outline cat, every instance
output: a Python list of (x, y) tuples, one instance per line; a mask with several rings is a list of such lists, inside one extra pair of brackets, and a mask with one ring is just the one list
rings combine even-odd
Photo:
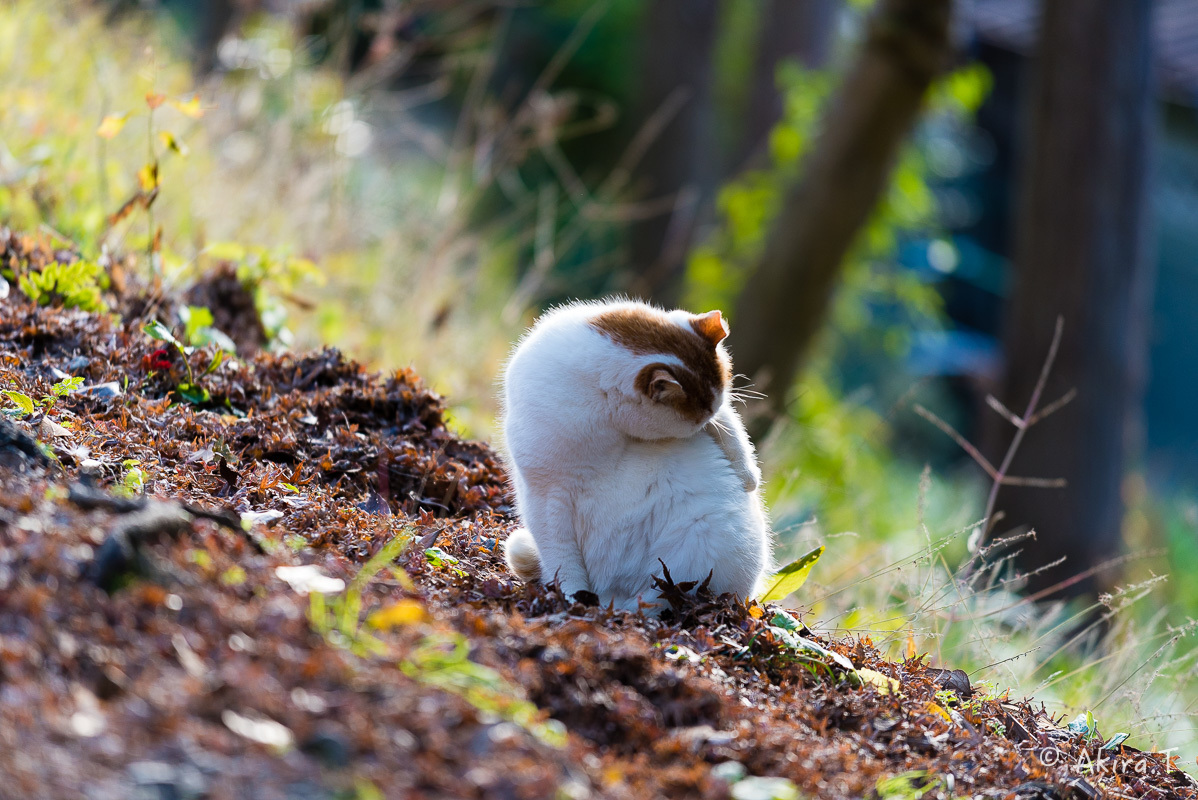
[(509, 568), (525, 582), (557, 581), (567, 597), (584, 590), (594, 593), (603, 605), (636, 612), (643, 605), (660, 609), (651, 588), (664, 563), (674, 581), (701, 581), (711, 575), (710, 590), (747, 599), (755, 593), (772, 562), (772, 542), (759, 486), (761, 477), (754, 448), (731, 402), (731, 362), (722, 342), (730, 331), (719, 310), (696, 316), (680, 309), (668, 312), (637, 301), (574, 302), (545, 313), (514, 348), (503, 377), (503, 429), (507, 461), (521, 526), (506, 540), (505, 553)]

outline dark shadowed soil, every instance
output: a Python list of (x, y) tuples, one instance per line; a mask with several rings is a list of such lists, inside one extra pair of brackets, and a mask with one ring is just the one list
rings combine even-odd
[[(334, 351), (227, 359), (214, 368), (211, 345), (188, 356), (200, 393), (178, 389), (190, 380), (179, 350), (142, 332), (148, 320), (176, 321), (173, 299), (131, 288), (127, 279), (107, 296), (118, 317), (33, 305), (14, 285), (0, 304), (0, 389), (54, 402), (0, 422), (0, 798), (556, 798), (769, 797), (760, 781), (733, 782), (740, 774), (788, 778), (808, 797), (1195, 798), (1195, 785), (1169, 758), (1071, 732), (1032, 701), (975, 694), (966, 677), (918, 660), (884, 662), (867, 639), (825, 640), (770, 608), (662, 583), (673, 610), (663, 622), (568, 601), (551, 589), (524, 586), (506, 571), (498, 547), (513, 524), (501, 464), (487, 444), (462, 441), (444, 426), (444, 402), (411, 373), (373, 374)], [(215, 318), (246, 354), (260, 349), (262, 327), (225, 272), (190, 292), (190, 298), (227, 298)], [(17, 274), (74, 256), (45, 242), (0, 231), (0, 266)], [(57, 398), (50, 387), (68, 376), (84, 378), (80, 390)], [(16, 412), (18, 403), (0, 394), (0, 407)]]

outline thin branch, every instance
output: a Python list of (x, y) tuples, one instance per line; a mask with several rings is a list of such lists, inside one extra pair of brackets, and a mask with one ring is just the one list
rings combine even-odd
[(987, 394), (986, 399), (986, 403), (1015, 427), (1020, 428), (1024, 426), (1024, 421), (1012, 412), (993, 395)]
[(976, 447), (950, 425), (935, 414), (920, 404), (914, 404), (913, 409), (917, 414), (930, 422), (951, 438), (995, 481), (1000, 481), (1000, 475), (995, 468)]
[(1047, 406), (1035, 415), (1028, 423), (1029, 428), (1071, 402), (1076, 398), (1077, 392), (1076, 388), (1071, 388), (1068, 392), (1060, 398)]
[[(980, 452), (976, 447), (950, 425), (931, 411), (919, 404), (914, 404), (913, 410), (949, 436), (983, 468), (992, 480), (1001, 485), (1040, 488), (1064, 488), (1068, 482), (1062, 478), (1044, 478), (1009, 476), (1002, 475)], [(1022, 427), (1023, 421), (1012, 414), (996, 399), (989, 397), (998, 406), (994, 409), (1000, 413), (1010, 414), (1016, 427)]]
[(1033, 488), (1065, 488), (1067, 485), (1067, 480), (1063, 478), (1054, 478), (1056, 479), (1025, 477), (1007, 476), (1001, 478), (999, 482), (1003, 485), (1008, 486), (1019, 486)]
[(986, 520), (987, 532), (992, 528), (992, 517), (997, 500), (999, 490), (1017, 451), (1029, 427), (1027, 421), (1033, 418), (1058, 353), (1059, 347), (1063, 332), (1064, 321), (1062, 316), (1058, 316), (1050, 349), (1022, 419), (1026, 424), (1018, 427), (1016, 433), (998, 470), (998, 478), (992, 486), (988, 498), (984, 516)]

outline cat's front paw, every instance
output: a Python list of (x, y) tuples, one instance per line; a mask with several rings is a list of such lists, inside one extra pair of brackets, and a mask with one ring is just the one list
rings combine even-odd
[(756, 463), (752, 461), (746, 461), (738, 465), (736, 469), (739, 478), (741, 479), (744, 490), (749, 493), (755, 492), (761, 482), (761, 473), (760, 469)]

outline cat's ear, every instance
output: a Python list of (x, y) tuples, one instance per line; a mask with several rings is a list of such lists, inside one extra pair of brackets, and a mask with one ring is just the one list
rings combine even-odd
[(671, 404), (684, 398), (685, 391), (672, 373), (663, 368), (650, 366), (644, 369), (636, 382), (644, 395), (657, 402)]
[(723, 319), (720, 310), (713, 310), (704, 314), (695, 316), (692, 320), (692, 327), (714, 347), (729, 335), (729, 327)]

